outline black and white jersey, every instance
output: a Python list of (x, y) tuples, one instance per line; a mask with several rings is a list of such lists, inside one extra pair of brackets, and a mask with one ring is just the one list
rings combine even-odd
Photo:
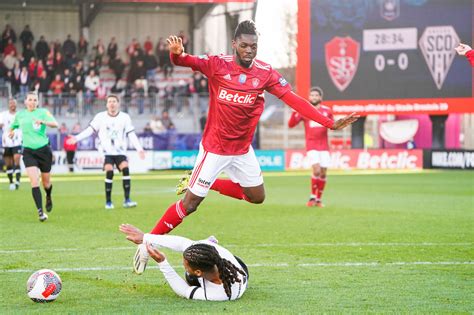
[(15, 129), (13, 138), (9, 137), (10, 128), (15, 118), (15, 114), (10, 113), (10, 111), (6, 110), (8, 111), (1, 112), (0, 115), (0, 125), (2, 125), (2, 146), (5, 147), (14, 147), (21, 146), (22, 144), (22, 134), (20, 128)]
[(126, 113), (120, 111), (116, 116), (112, 116), (106, 111), (97, 114), (90, 123), (90, 127), (97, 133), (100, 143), (99, 149), (106, 155), (126, 155), (127, 147), (127, 135), (135, 130), (134, 129), (130, 116)]
[[(217, 301), (223, 301), (234, 300), (240, 298), (246, 290), (248, 285), (248, 275), (237, 274), (241, 282), (232, 283), (231, 290), (231, 298), (226, 295), (223, 284), (216, 284), (203, 278), (198, 278), (200, 286), (193, 286), (188, 284), (184, 279), (180, 277), (166, 260), (158, 264), (161, 271), (169, 284), (176, 294), (189, 299)], [(162, 235), (144, 234), (143, 241), (158, 247), (164, 247), (175, 251), (182, 252), (191, 245), (199, 243), (204, 243), (215, 247), (221, 257), (231, 262), (236, 267), (240, 269), (245, 273), (245, 269), (233, 254), (225, 248), (215, 243), (208, 240), (193, 241), (184, 237), (168, 235)]]

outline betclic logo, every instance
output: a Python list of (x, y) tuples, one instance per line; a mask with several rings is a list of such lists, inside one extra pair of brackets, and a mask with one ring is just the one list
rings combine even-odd
[(218, 95), (217, 100), (220, 102), (231, 105), (253, 105), (257, 98), (257, 92), (251, 93), (233, 90), (221, 87), (219, 87)]

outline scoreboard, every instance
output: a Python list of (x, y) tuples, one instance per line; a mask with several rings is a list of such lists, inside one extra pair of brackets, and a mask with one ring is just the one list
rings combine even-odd
[[(308, 82), (324, 89), (325, 104), (331, 106), (336, 114), (344, 114), (356, 111), (363, 115), (370, 114), (410, 114), (417, 113), (444, 114), (456, 112), (474, 112), (473, 91), (473, 70), (465, 57), (457, 55), (454, 49), (461, 41), (472, 46), (473, 12), (473, 0), (350, 0), (306, 0), (300, 0), (298, 4), (309, 7), (305, 17), (310, 20), (306, 27), (300, 20), (299, 27), (304, 35), (306, 29), (310, 45), (306, 51), (302, 47), (298, 52), (298, 68), (306, 66), (309, 70)], [(297, 87), (304, 79), (304, 72), (297, 71)], [(305, 13), (301, 12), (298, 19), (304, 19)], [(304, 39), (299, 36), (299, 43)], [(304, 65), (306, 59), (309, 64)]]

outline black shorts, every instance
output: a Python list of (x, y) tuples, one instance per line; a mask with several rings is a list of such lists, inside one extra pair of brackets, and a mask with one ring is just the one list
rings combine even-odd
[(23, 161), (26, 167), (31, 167), (35, 166), (39, 168), (42, 173), (49, 173), (52, 167), (53, 157), (51, 149), (48, 145), (34, 150), (29, 148), (23, 148)]
[(4, 154), (3, 152), (4, 157), (12, 157), (16, 154), (22, 154), (22, 147), (20, 146), (17, 146), (13, 147), (4, 147)]
[(127, 161), (127, 157), (124, 155), (105, 155), (104, 165), (104, 169), (106, 164), (110, 164), (115, 165), (120, 171), (119, 166), (122, 162)]

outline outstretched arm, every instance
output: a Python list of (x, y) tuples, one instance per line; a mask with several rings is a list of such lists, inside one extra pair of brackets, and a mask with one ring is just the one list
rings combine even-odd
[(180, 252), (184, 252), (184, 250), (193, 244), (192, 240), (182, 237), (178, 236), (166, 235), (144, 234), (141, 230), (130, 224), (122, 224), (118, 227), (120, 231), (125, 234), (127, 239), (136, 244), (146, 243), (170, 249), (174, 251)]
[(468, 45), (461, 43), (456, 47), (455, 48), (456, 52), (460, 55), (465, 55), (473, 68), (474, 66), (474, 50)]
[(339, 120), (335, 121), (323, 115), (316, 109), (307, 101), (293, 92), (291, 91), (284, 94), (281, 98), (285, 103), (291, 107), (296, 111), (305, 117), (312, 120), (317, 122), (326, 127), (333, 130), (337, 130), (342, 129), (356, 121), (360, 117), (355, 112)]
[(466, 52), (465, 57), (466, 55), (466, 57), (470, 63), (473, 68), (474, 66), (474, 50), (471, 49), (470, 51)]
[(77, 135), (75, 136), (73, 136), (67, 140), (67, 144), (71, 145), (75, 144), (80, 141), (89, 137), (94, 133), (94, 129), (90, 126), (87, 127), (87, 128)]
[(157, 235), (146, 233), (143, 238), (143, 242), (148, 243), (169, 249), (175, 251), (180, 252), (184, 252), (184, 250), (190, 246), (195, 242), (187, 238), (179, 236), (169, 235)]
[(172, 63), (178, 66), (191, 67), (195, 71), (199, 71), (208, 77), (209, 77), (213, 74), (212, 66), (210, 62), (209, 57), (205, 55), (197, 57), (197, 56), (187, 54), (184, 49), (181, 38), (176, 36), (169, 36), (167, 40), (169, 46), (170, 56)]

